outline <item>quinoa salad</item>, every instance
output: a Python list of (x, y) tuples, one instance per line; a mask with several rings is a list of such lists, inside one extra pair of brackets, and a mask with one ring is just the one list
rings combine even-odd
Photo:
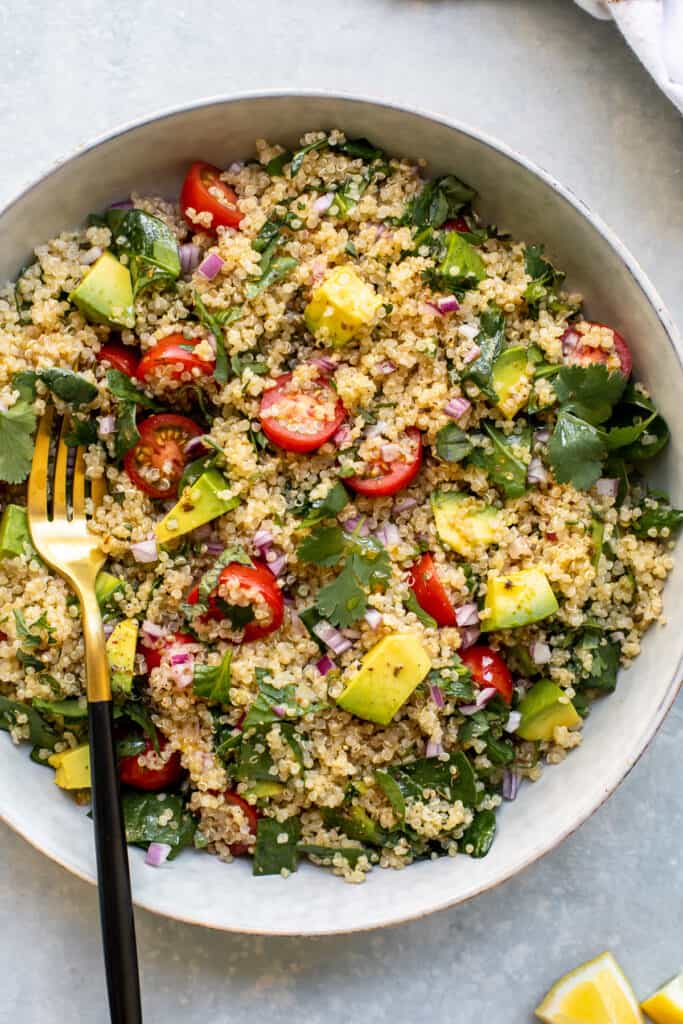
[(591, 317), (537, 241), (518, 241), (476, 214), (476, 190), (453, 174), (431, 179), (423, 162), (391, 157), (368, 141), (320, 131), (304, 135), (296, 152), (257, 139), (254, 158), (220, 169), (199, 161), (189, 168), (179, 197), (132, 195), (35, 249), (32, 260), (0, 295), (0, 727), (78, 804), (88, 804), (90, 777), (83, 639), (77, 598), (33, 549), (24, 501), (37, 418), (51, 402), (67, 423), (69, 445), (84, 448), (88, 478), (105, 478), (107, 493), (89, 523), (109, 561), (96, 581), (113, 687), (117, 746), (127, 836), (156, 868), (190, 846), (222, 858), (251, 857), (254, 875), (291, 874), (305, 858), (357, 883), (375, 866), (400, 868), (427, 857), (487, 854), (496, 835), (496, 809), (579, 745), (591, 704), (616, 689), (619, 670), (638, 656), (643, 632), (663, 618), (662, 594), (682, 513), (645, 482), (648, 464), (668, 444), (668, 427), (645, 388), (632, 377), (628, 338)]

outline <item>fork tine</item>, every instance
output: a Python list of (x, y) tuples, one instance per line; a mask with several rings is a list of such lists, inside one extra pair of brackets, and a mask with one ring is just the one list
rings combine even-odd
[(91, 497), (93, 505), (95, 509), (101, 504), (106, 492), (106, 483), (104, 477), (100, 477), (91, 480)]
[(47, 519), (48, 511), (48, 481), (49, 455), (54, 414), (54, 409), (50, 405), (39, 421), (35, 440), (34, 453), (28, 487), (28, 506), (29, 516), (34, 519)]
[(72, 495), (73, 513), (74, 517), (83, 517), (85, 514), (85, 470), (84, 449), (78, 446), (76, 453), (76, 457), (73, 474)]
[(64, 442), (64, 438), (68, 430), (68, 420), (66, 415), (62, 421), (57, 451), (53, 489), (53, 519), (67, 518), (67, 480), (68, 458), (69, 449)]

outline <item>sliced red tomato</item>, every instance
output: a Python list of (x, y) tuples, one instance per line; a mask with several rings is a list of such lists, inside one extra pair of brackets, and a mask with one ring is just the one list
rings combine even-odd
[[(179, 751), (174, 751), (169, 758), (161, 767), (157, 768), (146, 767), (139, 764), (138, 757), (147, 755), (155, 748), (151, 738), (145, 737), (145, 749), (142, 755), (132, 755), (121, 758), (119, 762), (119, 778), (122, 783), (137, 789), (148, 791), (159, 791), (175, 785), (180, 779), (183, 771)], [(162, 753), (167, 746), (167, 740), (162, 734), (157, 732), (159, 749)]]
[(513, 692), (513, 678), (505, 662), (498, 652), (487, 646), (477, 645), (463, 651), (460, 655), (461, 659), (470, 671), (475, 684), (481, 689), (489, 687), (495, 688), (506, 703), (511, 703)]
[(345, 479), (344, 483), (359, 494), (370, 497), (377, 497), (391, 495), (406, 487), (416, 476), (421, 466), (422, 460), (422, 441), (420, 431), (415, 428), (410, 428), (405, 432), (412, 442), (413, 454), (407, 461), (397, 460), (388, 464), (380, 461), (374, 466), (372, 474), (366, 477), (354, 476)]
[(215, 369), (215, 361), (207, 361), (194, 354), (193, 349), (200, 343), (199, 339), (186, 339), (180, 332), (165, 337), (145, 353), (137, 368), (136, 375), (139, 380), (149, 383), (158, 378), (176, 381), (186, 377), (211, 377)]
[[(237, 794), (229, 790), (223, 793), (226, 803), (239, 807), (245, 815), (249, 825), (249, 829), (252, 834), (256, 836), (258, 821), (258, 814), (256, 808), (247, 801)], [(248, 844), (236, 843), (230, 846), (230, 851), (233, 856), (243, 856), (249, 852), (249, 848)]]
[(111, 342), (102, 346), (96, 356), (98, 362), (106, 364), (130, 377), (136, 376), (138, 365), (138, 358), (136, 350), (119, 343)]
[(194, 437), (200, 436), (203, 432), (200, 427), (187, 417), (171, 413), (148, 416), (138, 427), (140, 439), (124, 456), (124, 467), (129, 477), (138, 488), (150, 497), (161, 499), (177, 496), (178, 484), (188, 459), (185, 453), (186, 444)]
[[(220, 169), (208, 163), (197, 161), (190, 166), (182, 187), (180, 199), (181, 212), (194, 231), (210, 230), (215, 231), (217, 227), (221, 226), (238, 228), (244, 216), (237, 208), (237, 196), (234, 190), (220, 178)], [(193, 221), (187, 212), (189, 208), (198, 213), (210, 213), (212, 217), (211, 225), (207, 228)]]
[(423, 610), (433, 617), (440, 626), (457, 626), (455, 611), (445, 588), (439, 579), (431, 553), (424, 553), (410, 571), (413, 578), (412, 589), (419, 604)]
[(160, 666), (164, 653), (169, 649), (176, 646), (180, 646), (197, 643), (196, 638), (187, 633), (178, 632), (164, 637), (152, 645), (141, 640), (140, 644), (141, 652), (143, 653), (148, 673)]
[[(580, 335), (573, 327), (569, 327), (562, 337), (563, 349), (565, 353), (565, 361), (570, 364), (586, 366), (596, 363), (606, 364), (610, 358), (610, 353), (602, 349), (593, 347), (585, 343)], [(632, 368), (632, 356), (628, 345), (622, 336), (615, 330), (599, 322), (588, 322), (590, 326), (594, 326), (606, 328), (612, 331), (614, 339), (614, 351), (620, 362), (620, 372), (626, 377), (630, 376)]]
[(461, 215), (443, 222), (442, 229), (448, 231), (469, 232), (470, 228), (464, 216)]
[(330, 439), (340, 427), (346, 416), (346, 410), (327, 379), (322, 376), (305, 391), (290, 385), (292, 374), (286, 373), (277, 378), (275, 385), (262, 393), (259, 416), (263, 431), (273, 443), (288, 451), (302, 453), (313, 451)]
[[(280, 628), (284, 617), (284, 600), (276, 578), (264, 563), (255, 560), (253, 566), (231, 563), (222, 570), (215, 588), (209, 596), (208, 610), (200, 619), (222, 620), (226, 618), (230, 619), (229, 606), (235, 607), (238, 603), (230, 600), (228, 595), (236, 590), (243, 590), (250, 594), (254, 602), (261, 606), (267, 606), (268, 618), (253, 619), (245, 624), (241, 642), (250, 642), (266, 636)], [(187, 603), (194, 606), (199, 600), (198, 585), (187, 595)], [(250, 604), (240, 605), (240, 610), (249, 608)], [(253, 615), (253, 603), (251, 609)]]

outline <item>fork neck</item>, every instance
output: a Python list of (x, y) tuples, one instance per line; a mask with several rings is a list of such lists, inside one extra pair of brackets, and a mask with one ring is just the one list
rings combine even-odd
[(89, 587), (78, 591), (82, 609), (82, 623), (85, 651), (87, 687), (87, 698), (89, 703), (107, 701), (111, 700), (110, 672), (106, 653), (105, 640), (100, 609), (93, 588)]

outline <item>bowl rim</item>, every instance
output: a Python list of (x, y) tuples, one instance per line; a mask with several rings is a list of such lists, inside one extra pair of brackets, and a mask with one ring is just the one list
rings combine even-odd
[[(172, 105), (115, 126), (53, 160), (44, 172), (31, 179), (0, 208), (0, 221), (15, 206), (68, 164), (107, 143), (150, 125), (203, 108), (264, 99), (327, 99), (362, 105), (370, 105), (427, 120), (467, 136), (500, 153), (539, 179), (587, 220), (615, 252), (649, 302), (662, 326), (679, 365), (683, 371), (683, 341), (671, 314), (641, 265), (609, 225), (580, 198), (546, 169), (490, 134), (452, 117), (418, 106), (409, 106), (397, 100), (341, 91), (273, 88), (212, 95), (183, 104)], [(664, 695), (652, 713), (638, 750), (630, 754), (621, 774), (606, 787), (593, 805), (581, 810), (575, 820), (549, 841), (542, 842), (520, 863), (513, 863), (492, 882), (479, 884), (465, 894), (435, 899), (419, 911), (412, 911), (387, 921), (340, 928), (334, 927), (303, 932), (291, 929), (250, 928), (207, 922), (189, 913), (171, 912), (133, 894), (134, 904), (152, 913), (188, 924), (236, 934), (309, 937), (348, 934), (407, 923), (450, 908), (499, 887), (558, 847), (594, 814), (620, 786), (649, 747), (683, 685), (683, 654)], [(12, 814), (0, 806), (0, 819), (34, 848), (82, 880), (96, 886), (96, 876), (67, 862), (64, 857), (44, 846), (15, 821)]]

